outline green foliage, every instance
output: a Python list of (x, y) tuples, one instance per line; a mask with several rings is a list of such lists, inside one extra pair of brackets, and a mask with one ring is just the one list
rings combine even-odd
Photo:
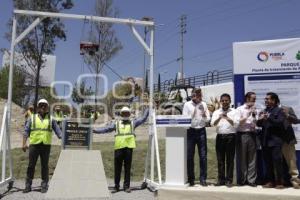
[(300, 51), (298, 51), (298, 53), (296, 55), (296, 59), (299, 60), (300, 60)]
[(42, 87), (41, 89), (40, 87), (39, 95), (39, 99), (43, 98), (46, 99), (47, 99), (47, 100), (50, 104), (54, 103), (58, 101), (59, 100), (55, 98), (51, 93), (51, 88), (52, 90), (52, 92), (55, 96), (56, 94), (57, 96), (55, 88), (46, 87)]
[(127, 105), (131, 102), (131, 98), (128, 97), (131, 96), (132, 92), (132, 85), (130, 84), (117, 84), (115, 88), (115, 94), (113, 94), (113, 91), (108, 92), (108, 93), (105, 99), (104, 98), (104, 102), (107, 106), (108, 110), (108, 113), (111, 117), (113, 114), (113, 109), (115, 105), (117, 109), (118, 109), (118, 105), (117, 107), (116, 105), (120, 104), (119, 107), (122, 107), (122, 105)]
[[(84, 103), (86, 99), (87, 98), (83, 98), (83, 96), (89, 96), (93, 95), (94, 92), (93, 92), (91, 87), (87, 88), (86, 83), (83, 81), (82, 81), (79, 86), (75, 82), (72, 93), (72, 98), (73, 102), (77, 103), (78, 104)], [(81, 95), (79, 95), (80, 94), (78, 92), (79, 90)]]
[[(13, 91), (12, 96), (12, 101), (17, 104), (17, 105), (22, 106), (23, 101), (29, 89), (29, 88), (24, 85), (24, 84), (26, 77), (25, 73), (22, 70), (22, 69), (16, 66), (14, 68), (14, 72), (13, 76), (14, 76), (13, 82), (13, 86), (12, 91)], [(8, 92), (9, 72), (9, 67), (5, 67), (0, 70), (0, 97), (4, 99), (7, 99)]]
[[(31, 31), (27, 34), (23, 40), (16, 45), (15, 51), (20, 53), (22, 55), (22, 59), (26, 62), (27, 66), (35, 73), (33, 78), (35, 81), (35, 103), (37, 103), (38, 98), (39, 82), (39, 78), (40, 70), (44, 67), (45, 59), (42, 55), (53, 54), (56, 47), (56, 42), (60, 40), (66, 40), (64, 25), (59, 18), (54, 18), (46, 17)], [(15, 9), (28, 10), (42, 11), (53, 12), (58, 12), (64, 9), (62, 3), (65, 1), (61, 0), (38, 0), (40, 1), (32, 0), (13, 0), (14, 7)], [(38, 17), (34, 16), (23, 16), (19, 15), (17, 19), (18, 20), (17, 29), (17, 35), (19, 35)], [(6, 36), (9, 41), (11, 40), (11, 36), (12, 20), (10, 20), (8, 24), (10, 28)]]

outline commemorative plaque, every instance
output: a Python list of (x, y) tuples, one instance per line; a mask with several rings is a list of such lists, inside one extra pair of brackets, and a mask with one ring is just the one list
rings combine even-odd
[(62, 139), (63, 147), (64, 149), (69, 148), (83, 148), (90, 149), (91, 147), (91, 130), (90, 121), (82, 122), (79, 123), (78, 121), (66, 120), (65, 122), (64, 120), (63, 131), (63, 141)]

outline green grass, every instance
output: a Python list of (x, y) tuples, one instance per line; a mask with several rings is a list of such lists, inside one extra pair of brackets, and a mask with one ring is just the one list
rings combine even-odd
[[(143, 179), (144, 173), (145, 157), (146, 157), (148, 142), (146, 141), (137, 141), (137, 148), (133, 152), (132, 170), (131, 172), (132, 176), (132, 180), (139, 181)], [(114, 151), (113, 142), (103, 142), (99, 143), (93, 143), (93, 150), (101, 150), (102, 157), (107, 178), (113, 178), (114, 168)], [(20, 148), (12, 150), (13, 158), (13, 169), (15, 178), (22, 179), (26, 177), (26, 173), (28, 162), (28, 150), (25, 154)], [(214, 140), (208, 140), (208, 179), (216, 179), (217, 173), (216, 157)], [(49, 172), (52, 176), (61, 150), (61, 146), (52, 146), (51, 151), (49, 163)], [(165, 143), (163, 139), (159, 141), (162, 176), (164, 179), (165, 169)], [(195, 157), (195, 170), (196, 180), (199, 176), (199, 162), (198, 155), (196, 152)], [(40, 178), (40, 162), (38, 161), (35, 174), (35, 178)], [(176, 156), (176, 149), (174, 152), (174, 156)]]

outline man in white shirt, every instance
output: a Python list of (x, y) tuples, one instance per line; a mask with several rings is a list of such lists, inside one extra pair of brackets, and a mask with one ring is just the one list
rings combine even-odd
[(256, 168), (256, 131), (257, 111), (255, 107), (256, 98), (256, 94), (253, 92), (247, 92), (245, 96), (245, 103), (241, 106), (236, 109), (238, 124), (237, 130), (236, 147), (237, 161), (238, 175), (237, 173), (238, 179), (238, 185), (248, 185), (256, 188), (257, 169)]
[(194, 169), (194, 161), (195, 147), (197, 144), (200, 163), (200, 184), (203, 186), (207, 186), (206, 180), (207, 176), (207, 142), (206, 131), (205, 127), (206, 123), (210, 121), (210, 114), (208, 109), (206, 103), (202, 101), (202, 96), (201, 89), (194, 89), (192, 96), (192, 100), (185, 103), (183, 109), (183, 115), (189, 116), (192, 120), (191, 123), (191, 127), (187, 131), (187, 169), (188, 181), (191, 187), (194, 185), (195, 178)]
[[(216, 139), (216, 150), (218, 165), (218, 179), (217, 186), (225, 185), (229, 187), (232, 187), (233, 177), (234, 162), (235, 152), (235, 144), (236, 128), (236, 124), (235, 109), (229, 107), (231, 103), (231, 98), (229, 94), (225, 93), (221, 95), (220, 100), (222, 107), (214, 112), (212, 116), (211, 122), (211, 126), (215, 126), (217, 134)], [(225, 173), (225, 167), (226, 169), (226, 176)]]

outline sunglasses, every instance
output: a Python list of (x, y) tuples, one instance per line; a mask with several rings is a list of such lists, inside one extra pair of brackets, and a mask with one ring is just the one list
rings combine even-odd
[(41, 103), (40, 105), (39, 103), (39, 107), (48, 107), (48, 104)]

